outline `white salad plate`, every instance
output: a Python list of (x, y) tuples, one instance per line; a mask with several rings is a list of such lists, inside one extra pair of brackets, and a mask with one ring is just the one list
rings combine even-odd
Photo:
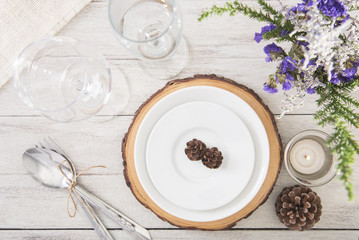
[[(253, 171), (255, 158), (254, 145), (252, 138), (246, 126), (238, 116), (223, 106), (208, 102), (190, 102), (178, 106), (163, 115), (153, 129), (148, 140), (146, 154), (147, 167), (151, 180), (159, 192), (171, 202), (180, 207), (192, 210), (211, 210), (226, 205), (238, 196), (248, 183)], [(189, 160), (184, 151), (187, 142), (195, 138), (202, 140), (209, 147), (216, 147), (221, 151), (224, 158), (221, 166), (216, 169), (210, 169), (203, 165), (201, 160), (196, 161)]]
[[(269, 163), (269, 144), (267, 134), (263, 125), (260, 119), (254, 110), (242, 99), (238, 96), (224, 89), (208, 86), (194, 86), (178, 90), (166, 96), (157, 102), (148, 112), (142, 121), (136, 136), (134, 148), (134, 162), (137, 175), (142, 186), (145, 191), (155, 204), (168, 213), (182, 219), (190, 221), (205, 222), (213, 221), (225, 218), (234, 214), (243, 208), (255, 197), (262, 185), (266, 177)], [(168, 195), (166, 196), (158, 190), (151, 177), (146, 158), (147, 152), (147, 145), (151, 143), (150, 138), (152, 131), (163, 116), (180, 105), (194, 102), (202, 102), (216, 104), (228, 110), (237, 116), (248, 130), (254, 145), (254, 155), (255, 157), (253, 170), (248, 182), (241, 191), (237, 191), (234, 185), (233, 190), (239, 192), (232, 201), (222, 204), (218, 204), (216, 208), (207, 207), (207, 210), (190, 209), (168, 199)], [(222, 147), (220, 141), (212, 143), (218, 144), (218, 147)], [(166, 148), (166, 143), (163, 143), (163, 148)], [(166, 169), (161, 170), (166, 172)]]

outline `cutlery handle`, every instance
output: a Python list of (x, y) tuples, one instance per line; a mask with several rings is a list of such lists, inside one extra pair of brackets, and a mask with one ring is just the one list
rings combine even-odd
[(88, 207), (84, 205), (82, 201), (78, 198), (76, 194), (74, 194), (76, 198), (80, 204), (82, 208), (86, 214), (88, 218), (92, 224), (96, 233), (101, 240), (113, 240), (113, 238), (108, 231), (97, 215), (89, 204), (83, 199), (82, 200), (88, 204)]
[(143, 227), (137, 223), (109, 205), (90, 193), (89, 192), (78, 185), (76, 185), (75, 188), (76, 192), (83, 198), (92, 205), (96, 207), (105, 214), (109, 217), (111, 218), (117, 223), (125, 230), (135, 239), (142, 240), (150, 240), (152, 239), (148, 230)]

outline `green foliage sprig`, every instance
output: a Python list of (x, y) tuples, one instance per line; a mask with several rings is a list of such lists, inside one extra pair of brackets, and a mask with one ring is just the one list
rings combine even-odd
[(323, 127), (329, 125), (333, 126), (333, 132), (328, 140), (328, 143), (332, 148), (333, 153), (337, 155), (338, 161), (338, 165), (339, 177), (343, 182), (348, 194), (349, 199), (352, 201), (353, 197), (352, 170), (351, 166), (354, 162), (355, 156), (359, 154), (359, 147), (358, 143), (354, 138), (349, 129), (352, 127), (359, 128), (359, 115), (357, 111), (359, 107), (359, 102), (351, 96), (351, 93), (359, 84), (357, 79), (350, 82), (339, 85), (336, 85), (329, 82), (325, 82), (325, 86), (317, 88), (317, 92), (319, 95), (317, 102), (319, 109), (315, 114), (315, 120), (317, 120), (318, 124)]
[(237, 1), (232, 2), (234, 3), (227, 2), (224, 7), (218, 7), (214, 5), (211, 9), (202, 13), (198, 20), (201, 21), (206, 18), (213, 15), (218, 15), (220, 16), (224, 14), (222, 13), (229, 13), (230, 16), (234, 16), (236, 14), (241, 13), (249, 17), (261, 22), (267, 22), (275, 24), (278, 23), (278, 19), (273, 19), (270, 15), (271, 12), (274, 12), (274, 14), (279, 14), (271, 7), (269, 6), (264, 10), (268, 12), (266, 13), (265, 13), (261, 10), (258, 11), (247, 6)]

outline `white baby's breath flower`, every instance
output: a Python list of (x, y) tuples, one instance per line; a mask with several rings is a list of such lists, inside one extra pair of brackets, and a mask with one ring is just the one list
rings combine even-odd
[[(348, 19), (339, 24), (321, 13), (321, 11), (316, 7), (317, 3), (315, 1), (312, 7), (307, 7), (307, 11), (299, 12), (291, 12), (283, 6), (283, 12), (289, 12), (283, 20), (283, 22), (290, 20), (294, 27), (294, 31), (290, 33), (292, 37), (295, 33), (306, 32), (305, 36), (298, 36), (297, 40), (306, 42), (308, 46), (301, 46), (304, 54), (304, 62), (298, 66), (298, 71), (297, 80), (292, 83), (293, 87), (290, 91), (284, 92), (285, 97), (282, 102), (282, 116), (287, 112), (291, 111), (295, 108), (300, 108), (303, 104), (308, 88), (312, 88), (325, 85), (316, 76), (314, 73), (318, 66), (322, 66), (327, 74), (327, 79), (331, 80), (333, 71), (338, 74), (342, 74), (348, 67), (348, 62), (355, 61), (359, 58), (359, 38), (358, 21), (353, 18)], [(359, 7), (359, 0), (348, 0), (343, 2), (351, 7)], [(311, 59), (315, 60), (315, 66), (309, 64)]]
[(357, 0), (345, 0), (343, 1), (345, 6), (350, 10), (351, 9), (355, 9), (359, 8), (359, 1)]
[(321, 13), (319, 9), (315, 7), (309, 7), (308, 12), (299, 14), (290, 15), (289, 18), (295, 26), (294, 34), (298, 32), (305, 32), (307, 35), (297, 37), (298, 40), (307, 42), (308, 46), (303, 48), (305, 60), (300, 69), (305, 69), (311, 59), (316, 59), (316, 65), (323, 65), (328, 75), (328, 79), (331, 79), (331, 71), (335, 69), (333, 60), (337, 57), (337, 53), (336, 49), (340, 49), (343, 42), (340, 38), (340, 35), (347, 30), (350, 24), (350, 20), (345, 22), (339, 26), (336, 26), (336, 22), (329, 19)]

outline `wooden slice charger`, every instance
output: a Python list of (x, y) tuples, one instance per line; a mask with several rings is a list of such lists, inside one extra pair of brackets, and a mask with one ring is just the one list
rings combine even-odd
[[(231, 80), (211, 75), (196, 75), (192, 78), (182, 79), (168, 82), (165, 87), (161, 89), (151, 96), (136, 112), (132, 122), (122, 142), (122, 151), (125, 181), (139, 202), (152, 211), (161, 219), (181, 228), (209, 230), (218, 230), (231, 228), (240, 220), (248, 216), (257, 208), (265, 202), (272, 190), (278, 176), (280, 170), (283, 154), (281, 141), (273, 115), (257, 94), (250, 89)], [(178, 90), (193, 86), (210, 86), (220, 88), (236, 94), (250, 105), (258, 115), (262, 122), (267, 133), (270, 150), (270, 157), (269, 166), (265, 180), (255, 197), (243, 208), (234, 214), (225, 218), (219, 220), (206, 222), (199, 222), (184, 220), (168, 213), (155, 204), (147, 194), (141, 185), (139, 178), (135, 169), (134, 158), (134, 147), (135, 141), (139, 127), (144, 118), (151, 108), (162, 98)]]

